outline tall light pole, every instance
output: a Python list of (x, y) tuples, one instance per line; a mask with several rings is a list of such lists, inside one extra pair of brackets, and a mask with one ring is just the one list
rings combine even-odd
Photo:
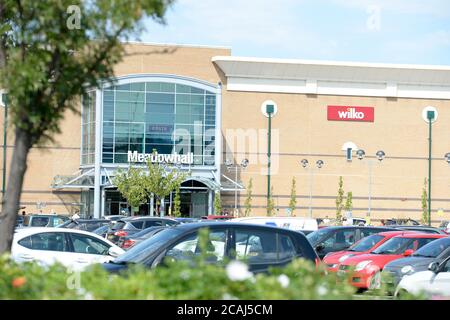
[[(309, 168), (310, 177), (309, 196), (309, 217), (312, 218), (312, 200), (313, 180), (313, 172), (314, 168), (312, 167)], [(303, 168), (307, 168), (309, 163), (310, 162), (306, 159), (302, 159), (300, 162)], [(324, 161), (322, 160), (317, 160), (316, 163), (316, 167), (319, 169), (323, 167), (324, 163)]]
[(428, 148), (428, 223), (431, 227), (431, 195), (432, 161), (432, 124), (437, 120), (438, 114), (436, 108), (431, 106), (428, 106), (423, 109), (422, 114), (423, 119), (428, 123), (429, 134), (428, 143), (429, 141)]
[(450, 152), (449, 152), (445, 154), (444, 158), (449, 165), (450, 165)]
[[(371, 203), (372, 183), (372, 168), (374, 161), (370, 159), (368, 161), (369, 173), (368, 194), (368, 209), (367, 216), (370, 221), (371, 213)], [(376, 152), (376, 156), (379, 161), (381, 162), (385, 157), (385, 152), (381, 150), (380, 150)], [(356, 150), (356, 155), (357, 155), (359, 160), (360, 160), (364, 159), (365, 155), (365, 151), (361, 149)]]
[(238, 172), (238, 168), (240, 168), (244, 169), (248, 166), (249, 162), (249, 160), (247, 159), (243, 159), (239, 165), (237, 164), (233, 164), (233, 162), (231, 160), (227, 159), (225, 163), (228, 171), (230, 171), (234, 169), (235, 173), (235, 185), (234, 192), (235, 190), (234, 203), (235, 201), (234, 209), (236, 217), (238, 212), (237, 207), (237, 186)]
[(269, 216), (269, 212), (271, 193), (271, 131), (272, 119), (277, 112), (277, 107), (276, 103), (271, 100), (267, 100), (262, 103), (261, 107), (261, 111), (268, 119), (268, 146), (267, 157), (268, 165), (267, 163), (268, 168), (267, 175), (267, 213)]

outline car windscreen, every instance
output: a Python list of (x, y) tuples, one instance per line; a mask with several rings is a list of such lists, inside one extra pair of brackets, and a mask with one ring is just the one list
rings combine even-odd
[(402, 252), (403, 248), (404, 248), (411, 242), (411, 238), (405, 238), (395, 237), (390, 239), (383, 244), (379, 247), (372, 251), (371, 253), (378, 254), (398, 254)]
[(111, 226), (111, 230), (115, 231), (123, 229), (126, 224), (126, 222), (122, 221), (118, 221), (118, 222)]
[(434, 258), (438, 257), (441, 253), (450, 247), (450, 238), (442, 238), (427, 244), (415, 252), (412, 256), (419, 257), (427, 257)]
[(347, 250), (349, 251), (362, 252), (367, 251), (369, 250), (383, 239), (384, 239), (384, 236), (376, 234), (364, 238), (353, 245)]
[(181, 234), (182, 230), (175, 228), (169, 228), (160, 232), (154, 236), (144, 241), (133, 247), (128, 251), (117, 258), (113, 262), (118, 264), (127, 263), (143, 263), (145, 259), (149, 256), (163, 244), (175, 238)]
[(306, 236), (309, 241), (313, 246), (317, 244), (322, 238), (330, 233), (330, 230), (326, 229), (322, 229), (313, 232), (307, 235)]
[(157, 226), (155, 227), (150, 227), (142, 230), (142, 231), (138, 232), (132, 236), (134, 237), (132, 238), (138, 238), (146, 236), (147, 234), (155, 232), (155, 230), (162, 230), (166, 227)]
[(106, 225), (102, 226), (92, 231), (94, 233), (100, 235), (108, 231), (109, 227), (109, 225)]

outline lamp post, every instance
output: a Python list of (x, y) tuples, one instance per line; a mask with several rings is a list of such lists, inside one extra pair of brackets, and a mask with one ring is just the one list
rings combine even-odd
[[(313, 180), (313, 172), (314, 168), (312, 167), (309, 168), (310, 176), (309, 196), (309, 217), (312, 218), (312, 200)], [(299, 162), (302, 166), (304, 168), (308, 167), (309, 162), (307, 159), (303, 159)], [(324, 161), (322, 160), (317, 160), (316, 163), (316, 167), (319, 169), (323, 167), (324, 163)]]
[[(372, 178), (372, 166), (374, 162), (373, 160), (369, 159), (368, 161), (369, 173), (368, 194), (368, 209), (367, 216), (370, 221), (371, 212), (371, 208)], [(381, 162), (385, 157), (385, 152), (381, 150), (380, 150), (376, 152), (376, 156), (379, 161)], [(359, 160), (362, 160), (365, 156), (365, 151), (361, 149), (360, 149), (356, 151), (356, 155), (357, 155)]]
[(262, 103), (261, 107), (261, 111), (268, 119), (268, 147), (267, 156), (268, 160), (267, 185), (267, 214), (269, 215), (270, 200), (271, 194), (271, 132), (272, 118), (276, 115), (277, 111), (277, 107), (276, 103), (271, 100), (267, 100)]
[(450, 165), (450, 152), (449, 152), (445, 154), (444, 158), (449, 165)]
[(237, 186), (238, 172), (238, 168), (240, 168), (244, 169), (248, 166), (249, 162), (249, 160), (247, 159), (243, 159), (239, 165), (237, 164), (233, 165), (233, 163), (231, 160), (227, 159), (225, 163), (228, 171), (231, 171), (233, 168), (235, 172), (235, 198), (234, 196), (235, 203), (234, 207), (235, 215), (237, 215)]
[(436, 108), (431, 106), (428, 106), (423, 109), (422, 113), (422, 117), (428, 124), (429, 137), (428, 140), (429, 144), (428, 145), (428, 223), (431, 227), (431, 181), (432, 175), (431, 177), (432, 169), (432, 124), (437, 120), (438, 114)]

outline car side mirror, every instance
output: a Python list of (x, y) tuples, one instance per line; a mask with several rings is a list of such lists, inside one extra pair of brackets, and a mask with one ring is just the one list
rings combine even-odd
[(428, 270), (433, 272), (434, 273), (438, 273), (439, 271), (439, 263), (437, 262), (433, 262), (429, 264), (428, 269)]
[(404, 251), (403, 255), (406, 257), (412, 255), (414, 252), (414, 250), (410, 249), (408, 249)]
[(122, 253), (122, 252), (119, 248), (115, 247), (110, 247), (108, 251), (108, 255), (109, 255), (115, 258), (121, 255)]
[(318, 244), (315, 248), (317, 252), (319, 252), (323, 251), (325, 247), (324, 246), (323, 244)]

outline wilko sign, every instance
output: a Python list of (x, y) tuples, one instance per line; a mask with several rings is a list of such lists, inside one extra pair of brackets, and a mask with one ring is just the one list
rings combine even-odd
[(327, 119), (333, 121), (355, 121), (370, 122), (374, 122), (374, 107), (348, 106), (330, 106), (329, 104), (327, 111)]

